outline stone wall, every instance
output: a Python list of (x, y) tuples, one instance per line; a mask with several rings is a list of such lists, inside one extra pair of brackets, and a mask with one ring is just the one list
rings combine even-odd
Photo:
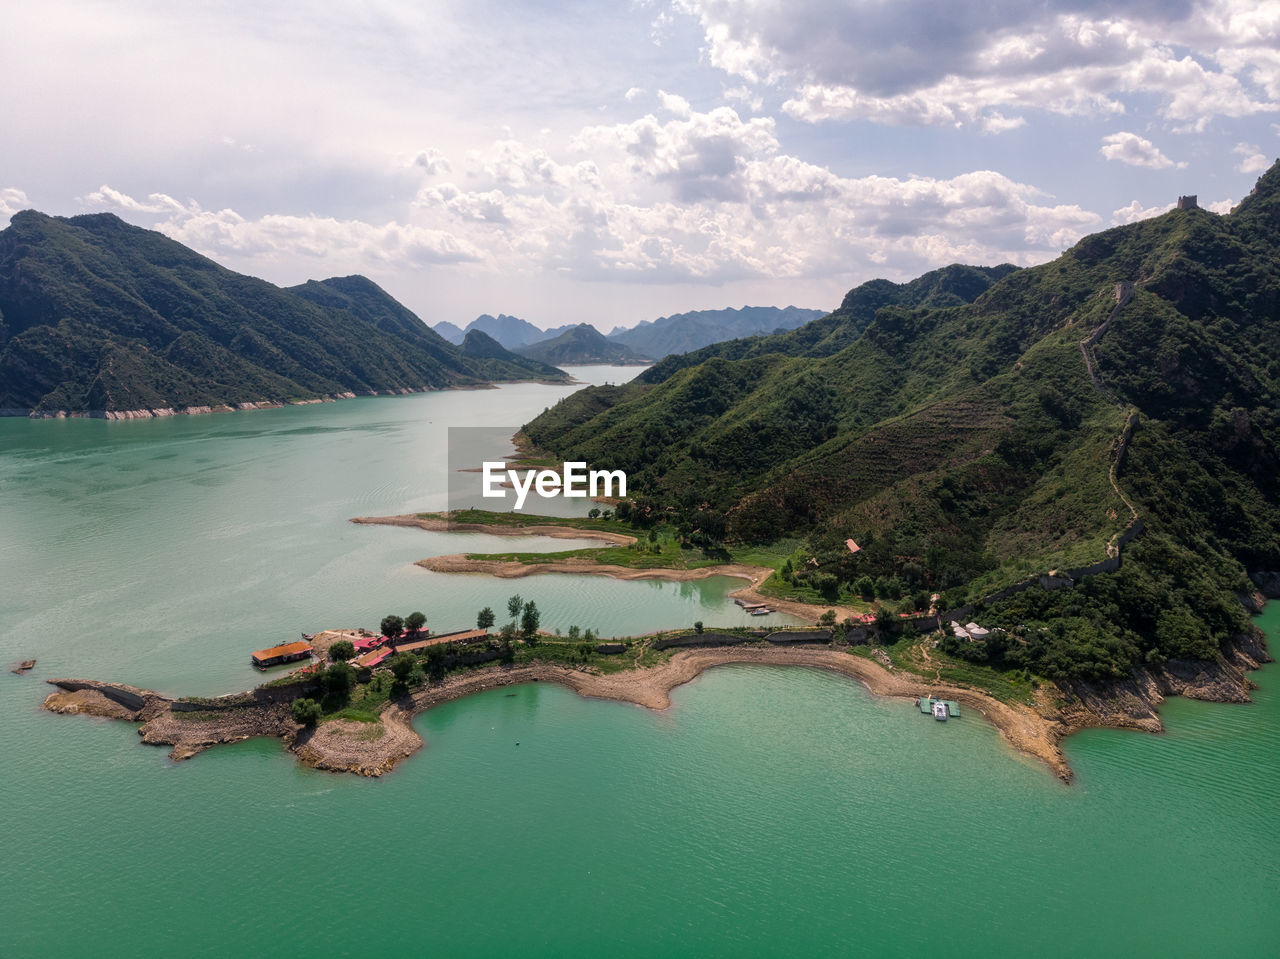
[(652, 649), (662, 650), (674, 647), (709, 646), (717, 646), (736, 645), (761, 639), (764, 634), (756, 633), (730, 633), (714, 631), (705, 631), (701, 633), (691, 633), (665, 637), (650, 643)]
[(805, 643), (831, 643), (832, 629), (818, 629), (781, 630), (770, 633), (763, 638), (768, 642), (774, 644)]

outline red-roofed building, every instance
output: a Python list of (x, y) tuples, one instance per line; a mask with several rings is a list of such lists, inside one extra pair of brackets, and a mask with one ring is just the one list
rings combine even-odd
[(373, 650), (351, 661), (355, 667), (363, 669), (370, 669), (379, 665), (392, 655), (392, 650), (387, 648)]
[(855, 554), (861, 551), (861, 547), (851, 538), (845, 540), (846, 546), (850, 552)]

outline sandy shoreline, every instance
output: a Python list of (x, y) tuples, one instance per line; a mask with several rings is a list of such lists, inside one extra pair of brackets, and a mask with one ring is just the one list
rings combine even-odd
[(594, 674), (550, 664), (509, 668), (495, 667), (429, 688), (414, 694), (414, 715), (435, 705), (488, 689), (537, 681), (556, 682), (585, 697), (626, 702), (656, 710), (669, 708), (671, 690), (690, 682), (706, 670), (721, 665), (748, 664), (818, 668), (856, 680), (873, 694), (908, 699), (929, 694), (956, 701), (987, 718), (1013, 748), (1045, 763), (1062, 780), (1069, 783), (1072, 773), (1058, 744), (1069, 730), (1062, 723), (1045, 717), (1029, 706), (1008, 705), (975, 690), (934, 683), (897, 673), (863, 657), (828, 647), (768, 647), (740, 646), (680, 650), (662, 665), (610, 674)]
[(311, 730), (294, 723), (284, 700), (242, 701), (228, 708), (189, 712), (174, 709), (174, 700), (152, 691), (88, 680), (47, 680), (56, 687), (42, 705), (51, 712), (100, 716), (143, 723), (138, 731), (144, 743), (171, 746), (170, 758), (181, 761), (213, 746), (265, 735), (282, 739), (303, 763), (321, 769), (379, 777), (424, 745), (411, 723), (415, 716), (435, 706), (488, 690), (534, 682), (553, 682), (586, 697), (626, 702), (658, 711), (670, 706), (670, 691), (715, 666), (741, 663), (819, 668), (856, 680), (874, 694), (905, 698), (933, 694), (956, 701), (988, 718), (1012, 747), (1043, 762), (1064, 782), (1072, 775), (1058, 744), (1071, 728), (1028, 707), (1004, 704), (978, 691), (937, 684), (900, 674), (862, 657), (830, 647), (737, 647), (681, 649), (663, 664), (601, 675), (550, 663), (510, 666), (492, 665), (452, 675), (386, 705), (377, 724), (330, 720)]

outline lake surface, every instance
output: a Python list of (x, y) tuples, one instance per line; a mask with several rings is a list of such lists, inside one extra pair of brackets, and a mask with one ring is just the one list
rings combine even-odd
[[(591, 626), (608, 635), (745, 619), (725, 597), (740, 581), (720, 578), (689, 584), (547, 576), (511, 581), (427, 573), (412, 562), (430, 554), (510, 548), (511, 540), (348, 524), (347, 518), (445, 507), (447, 427), (518, 425), (571, 390), (525, 384), (496, 390), (372, 398), (283, 410), (135, 422), (0, 420), (0, 665), (34, 655), (40, 663), (28, 677), (0, 674), (0, 819), (5, 829), (0, 901), (0, 956), (248, 955), (387, 956), (418, 949), (441, 955), (950, 955), (1271, 955), (1280, 929), (1280, 705), (1274, 666), (1258, 673), (1255, 705), (1227, 706), (1173, 700), (1163, 708), (1166, 736), (1088, 730), (1067, 742), (1079, 782), (1069, 788), (1005, 747), (994, 730), (975, 718), (937, 725), (902, 701), (875, 698), (855, 683), (814, 670), (720, 667), (675, 692), (668, 712), (584, 699), (545, 684), (496, 691), (435, 709), (416, 721), (428, 746), (381, 781), (302, 770), (274, 739), (218, 748), (179, 765), (139, 743), (132, 725), (40, 713), (46, 676), (85, 675), (181, 693), (216, 694), (253, 686), (248, 651), (326, 626), (373, 625), (388, 612), (422, 609), (437, 630), (467, 624), (484, 604), (500, 609), (513, 591), (536, 600), (548, 627)], [(584, 381), (624, 380), (636, 371), (607, 367), (577, 371)], [(520, 549), (565, 549), (575, 542), (521, 539)], [(1272, 638), (1280, 635), (1275, 603), (1260, 619)]]

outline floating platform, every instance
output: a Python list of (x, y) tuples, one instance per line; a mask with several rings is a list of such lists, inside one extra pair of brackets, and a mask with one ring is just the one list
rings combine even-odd
[(932, 697), (923, 697), (916, 701), (922, 714), (929, 715), (933, 715), (933, 704), (939, 702), (943, 703), (947, 707), (947, 711), (950, 718), (959, 718), (961, 715), (960, 705), (954, 701), (946, 700), (938, 700)]
[(253, 665), (259, 668), (265, 668), (282, 663), (287, 663), (309, 658), (312, 653), (312, 647), (306, 642), (300, 641), (253, 652), (250, 657)]

